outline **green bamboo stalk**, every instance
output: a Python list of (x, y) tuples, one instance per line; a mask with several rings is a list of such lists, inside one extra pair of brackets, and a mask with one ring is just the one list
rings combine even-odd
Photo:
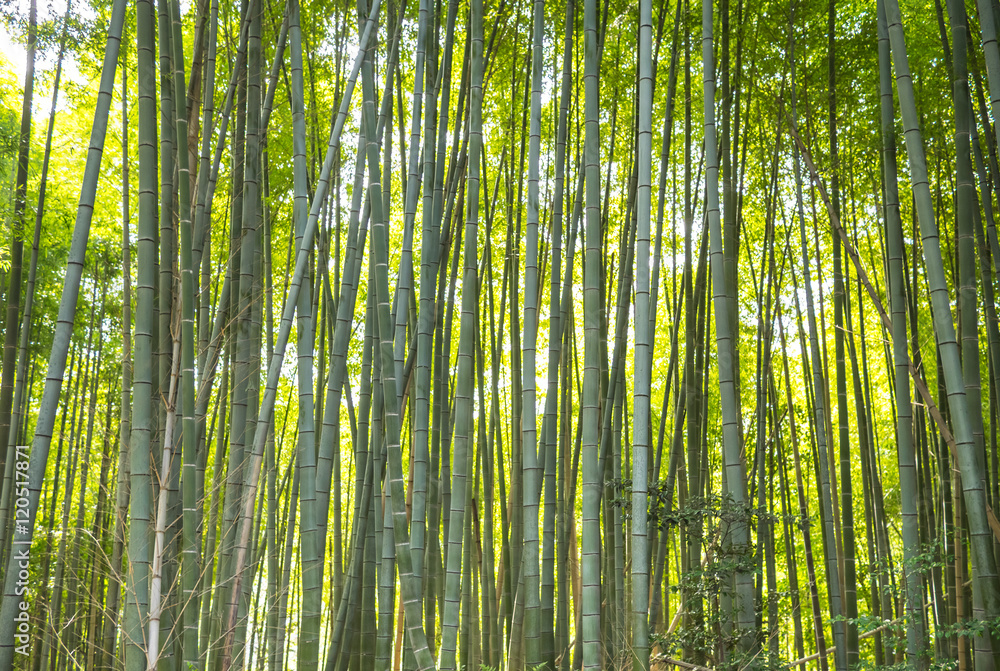
[[(229, 467), (227, 472), (225, 530), (222, 547), (223, 557), (231, 557), (220, 566), (223, 583), (217, 603), (229, 617), (222, 619), (221, 635), (233, 643), (222, 648), (221, 657), (223, 668), (232, 660), (239, 669), (243, 664), (244, 617), (243, 583), (238, 576), (242, 568), (233, 556), (251, 553), (249, 534), (238, 534), (239, 515), (252, 519), (250, 510), (257, 497), (255, 488), (248, 492), (247, 483), (256, 476), (246, 471), (246, 463), (257, 448), (253, 441), (257, 425), (269, 421), (269, 412), (262, 413), (265, 422), (259, 422), (255, 407), (260, 375), (257, 369), (258, 344), (255, 288), (260, 276), (257, 259), (260, 247), (261, 175), (262, 132), (261, 125), (261, 7), (250, 10), (247, 49), (247, 73), (244, 85), (246, 105), (243, 134), (237, 129), (237, 142), (244, 151), (234, 179), (238, 179), (241, 196), (238, 202), (234, 199), (233, 233), (238, 231), (239, 263), (235, 265), (238, 276), (234, 390), (231, 415)], [(263, 455), (263, 440), (259, 449)]]
[[(700, 396), (701, 378), (696, 371), (694, 363), (701, 350), (703, 338), (699, 337), (697, 328), (699, 307), (704, 299), (702, 290), (693, 292), (694, 273), (691, 247), (693, 239), (694, 199), (692, 188), (694, 168), (691, 155), (693, 140), (692, 127), (692, 110), (691, 79), (690, 32), (685, 33), (685, 136), (684, 159), (684, 250), (686, 271), (684, 276), (685, 336), (685, 400), (687, 451), (684, 475), (687, 480), (687, 494), (683, 497), (684, 504), (696, 506), (703, 489), (700, 474), (701, 436), (705, 402)], [(697, 570), (701, 563), (702, 522), (696, 517), (692, 528), (684, 535), (685, 557), (681, 565), (686, 571)], [(685, 596), (685, 626), (695, 629), (702, 627), (704, 603), (695, 583), (690, 585)], [(703, 661), (700, 651), (691, 650), (695, 662)], [(690, 17), (690, 3), (685, 3), (687, 13)]]
[(132, 434), (129, 441), (130, 455), (130, 519), (127, 555), (128, 564), (124, 635), (125, 644), (125, 667), (131, 671), (146, 668), (146, 652), (142, 644), (148, 607), (150, 556), (149, 529), (151, 514), (151, 489), (150, 474), (153, 390), (153, 329), (156, 244), (155, 239), (156, 198), (155, 95), (153, 88), (153, 19), (151, 1), (137, 5), (137, 48), (139, 95), (139, 199), (135, 347), (132, 410)]
[[(392, 497), (387, 478), (384, 483), (380, 477), (377, 482), (380, 495), (376, 497), (376, 514), (381, 513), (380, 550), (380, 563), (378, 569), (378, 601), (379, 607), (375, 659), (376, 668), (389, 668), (392, 644), (392, 617), (395, 610), (395, 548), (393, 541), (391, 510), (391, 500), (386, 501), (386, 497)], [(383, 447), (381, 424), (382, 396), (381, 386), (375, 383), (380, 377), (380, 358), (373, 356), (375, 333), (375, 293), (368, 291), (365, 318), (365, 355), (368, 365), (363, 368), (362, 400), (364, 404), (371, 397), (371, 447), (378, 471), (383, 472), (387, 454)], [(369, 264), (369, 281), (373, 283), (374, 264)], [(367, 417), (367, 413), (363, 413), (362, 418)]]
[[(188, 113), (182, 28), (179, 3), (171, 2), (174, 109), (178, 168), (178, 198), (181, 247), (180, 253), (181, 279), (181, 323), (180, 346), (180, 372), (182, 379), (180, 388), (182, 428), (181, 452), (183, 474), (174, 472), (174, 477), (182, 476), (183, 497), (182, 544), (182, 603), (191, 603), (195, 592), (198, 570), (196, 530), (197, 431), (195, 411), (195, 291), (197, 266), (193, 262), (193, 222), (191, 214), (190, 176), (188, 142)], [(184, 608), (180, 614), (182, 658), (185, 665), (196, 664), (198, 659), (196, 608)]]
[[(267, 564), (267, 591), (265, 603), (267, 611), (265, 628), (266, 646), (266, 668), (271, 671), (277, 668), (278, 660), (279, 619), (279, 595), (281, 575), (278, 551), (279, 537), (278, 520), (277, 459), (280, 455), (276, 451), (275, 438), (273, 428), (266, 446), (265, 464), (267, 481), (267, 512), (266, 544)], [(262, 669), (264, 657), (262, 653)], [(272, 312), (269, 305), (268, 313)]]
[[(994, 119), (1000, 119), (1000, 52), (997, 41), (997, 18), (994, 3), (988, 0), (977, 0), (983, 52), (987, 73), (990, 96), (991, 108)], [(1000, 262), (997, 258), (995, 262)]]
[[(980, 216), (974, 182), (971, 152), (971, 128), (973, 124), (971, 99), (968, 82), (968, 64), (967, 19), (965, 7), (951, 2), (949, 8), (953, 46), (953, 96), (955, 112), (956, 182), (957, 200), (955, 213), (958, 251), (957, 293), (959, 304), (959, 333), (961, 340), (962, 370), (965, 392), (967, 399), (975, 454), (983, 479), (982, 486), (988, 498), (987, 476), (980, 376), (980, 359), (974, 227), (973, 218)], [(973, 638), (977, 666), (987, 667), (991, 652), (989, 641), (981, 634)], [(977, 618), (982, 619), (982, 596), (979, 581), (973, 580), (973, 608)]]
[(477, 285), (479, 208), (480, 194), (480, 153), (482, 140), (482, 86), (481, 19), (474, 6), (472, 15), (473, 47), (472, 53), (470, 139), (468, 173), (468, 199), (464, 230), (464, 252), (462, 306), (456, 380), (454, 454), (449, 522), (447, 532), (445, 596), (441, 619), (442, 639), (438, 665), (443, 670), (457, 669), (456, 658), (459, 623), (459, 609), (462, 587), (463, 539), (466, 529), (466, 492), (471, 451), (470, 445), (473, 428), (474, 346), (478, 297)]
[[(681, 19), (682, 4), (677, 1), (675, 10), (667, 93), (667, 111), (664, 121), (660, 160), (660, 171), (657, 201), (657, 238), (653, 272), (651, 329), (655, 336), (655, 311), (657, 291), (659, 282), (659, 261), (662, 242), (662, 230), (666, 198), (667, 169), (672, 143), (672, 136), (680, 41), (678, 37)], [(659, 537), (653, 580), (654, 589), (651, 608), (651, 626), (655, 626), (660, 616), (663, 591), (661, 587), (666, 568), (667, 550), (667, 533), (662, 533)], [(663, 410), (660, 423), (657, 454), (654, 464), (653, 477), (658, 479), (661, 469), (663, 440), (666, 424), (663, 418), (667, 413), (670, 384), (668, 383), (664, 398)], [(677, 343), (680, 320), (675, 318), (671, 336), (671, 361), (676, 359), (678, 349)], [(675, 434), (683, 419), (680, 414), (685, 410), (678, 395), (675, 415)], [(676, 472), (676, 462), (672, 459), (675, 450), (671, 449), (668, 470), (668, 481), (672, 472)], [(667, 497), (673, 497), (673, 488), (671, 484), (667, 489)], [(678, 294), (674, 302), (680, 302), (682, 294)], [(653, 529), (652, 537), (657, 538), (657, 530)], [(683, 386), (683, 382), (678, 374), (678, 382)], [(670, 610), (668, 599), (665, 611)], [(673, 314), (679, 314), (679, 306)], [(661, 24), (666, 16), (661, 15)]]
[[(533, 4), (531, 63), (531, 83), (529, 123), (528, 174), (523, 318), (524, 319), (521, 374), (521, 439), (523, 482), (522, 496), (524, 542), (522, 560), (524, 591), (525, 662), (530, 669), (542, 663), (540, 638), (539, 511), (543, 464), (539, 462), (537, 443), (536, 392), (536, 354), (538, 327), (539, 272), (538, 267), (539, 245), (539, 157), (541, 141), (541, 96), (544, 13), (542, 0), (535, 0)], [(470, 231), (466, 230), (466, 244), (468, 249)], [(470, 193), (470, 206), (474, 197)]]
[[(249, 23), (257, 0), (247, 0), (246, 9), (241, 24), (239, 45), (237, 49), (235, 65), (232, 69), (223, 108), (222, 118), (218, 126), (218, 137), (210, 172), (200, 168), (197, 191), (198, 199), (196, 206), (194, 239), (193, 243), (194, 265), (197, 266), (205, 250), (210, 218), (219, 168), (225, 144), (226, 134), (232, 109), (245, 77)], [(241, 135), (239, 131), (240, 122), (238, 117), (233, 146), (233, 163), (239, 166), (242, 149), (238, 140)], [(201, 163), (203, 168), (207, 159), (208, 146), (203, 144), (203, 152)], [(207, 123), (203, 135), (207, 140), (212, 132)], [(241, 197), (241, 192), (236, 190), (233, 196), (235, 200)], [(207, 103), (204, 110), (209, 111)]]
[[(85, 620), (81, 615), (81, 625), (86, 635), (86, 668), (97, 668), (99, 650), (98, 644), (103, 639), (98, 611), (103, 602), (105, 582), (107, 575), (107, 563), (96, 552), (91, 553), (89, 593), (90, 597)], [(111, 520), (108, 514), (108, 494), (111, 490), (109, 478), (113, 453), (111, 446), (115, 439), (112, 429), (114, 414), (115, 393), (108, 393), (106, 397), (103, 449), (101, 460), (101, 468), (97, 496), (97, 504), (90, 530), (91, 538), (104, 539)], [(95, 545), (102, 548), (103, 544), (99, 541)], [(117, 380), (113, 391), (117, 391)]]
[[(565, 201), (566, 157), (570, 99), (572, 50), (573, 2), (568, 2), (566, 7), (558, 125), (556, 142), (555, 187), (551, 240), (551, 252), (549, 328), (549, 365), (542, 438), (545, 448), (545, 509), (541, 608), (543, 633), (542, 656), (549, 668), (555, 669), (564, 627), (568, 629), (565, 617), (566, 595), (563, 520), (564, 477), (559, 475), (564, 459), (557, 451), (563, 447), (559, 408), (560, 392), (559, 380), (567, 368), (563, 339), (566, 332), (567, 314), (571, 299), (572, 274), (562, 281), (562, 242)], [(568, 257), (566, 273), (571, 273), (576, 228), (571, 228), (567, 250)], [(578, 210), (572, 211), (571, 226), (575, 226)], [(558, 605), (554, 604), (557, 581), (560, 599)], [(557, 554), (561, 560), (556, 563)]]
[(648, 492), (648, 456), (650, 444), (651, 349), (650, 344), (650, 325), (655, 323), (655, 312), (650, 316), (649, 246), (651, 210), (652, 113), (653, 84), (652, 67), (652, 0), (643, 0), (640, 4), (639, 55), (638, 76), (639, 81), (638, 159), (636, 263), (633, 439), (632, 454), (631, 619), (633, 662), (633, 671), (646, 671), (649, 667), (649, 643), (648, 620), (649, 596), (649, 566), (647, 506)]
[[(954, 325), (952, 321), (948, 285), (945, 279), (935, 214), (928, 183), (922, 136), (918, 124), (912, 84), (898, 3), (893, 0), (886, 2), (888, 31), (903, 122), (917, 216), (919, 222), (931, 302), (933, 308), (935, 337), (941, 358), (955, 438), (958, 465), (960, 472), (970, 535), (971, 553), (982, 597), (984, 619), (1000, 617), (1000, 580), (997, 575), (996, 560), (992, 550), (993, 541), (986, 518), (986, 497), (983, 471), (976, 452), (968, 398), (965, 389)], [(1000, 639), (991, 635), (995, 660), (1000, 659)]]
[[(411, 516), (411, 545), (414, 555), (414, 574), (422, 578), (425, 632), (433, 642), (435, 600), (429, 593), (434, 577), (426, 570), (438, 541), (436, 536), (428, 541), (428, 520), (433, 503), (428, 504), (427, 496), (432, 476), (428, 471), (430, 456), (431, 373), (434, 325), (438, 319), (435, 301), (439, 264), (441, 229), (440, 205), (435, 209), (435, 197), (438, 193), (435, 174), (443, 181), (444, 143), (446, 139), (455, 23), (458, 2), (449, 2), (444, 57), (438, 74), (443, 122), (439, 122), (437, 105), (438, 93), (433, 85), (424, 87), (425, 126), (423, 147), (424, 161), (422, 177), (424, 190), (422, 216), (420, 262), (419, 304), (416, 334), (416, 361), (413, 446), (413, 494)], [(426, 11), (421, 2), (420, 21), (414, 85), (416, 91), (416, 77), (423, 65), (426, 38)], [(439, 148), (436, 158), (433, 142), (435, 128), (438, 132)], [(411, 184), (417, 181), (415, 175), (407, 175), (407, 196)], [(433, 68), (428, 68), (427, 78), (431, 77)], [(417, 548), (424, 551), (418, 556)]]
[[(706, 213), (710, 234), (713, 300), (723, 422), (723, 445), (725, 469), (729, 494), (738, 506), (747, 503), (745, 466), (741, 454), (739, 398), (736, 391), (735, 371), (738, 367), (735, 339), (738, 335), (738, 324), (730, 324), (729, 302), (737, 297), (727, 295), (725, 271), (722, 253), (722, 231), (719, 214), (717, 145), (714, 113), (715, 84), (713, 46), (712, 0), (703, 0), (702, 35), (702, 57), (704, 68), (704, 106), (706, 182)], [(742, 653), (750, 649), (750, 638), (748, 634), (754, 618), (753, 595), (753, 583), (748, 571), (737, 568), (735, 577), (736, 587), (734, 606), (738, 647)], [(738, 553), (749, 551), (749, 530), (746, 522), (736, 522), (731, 528), (733, 550)]]
[[(995, 368), (994, 362), (1000, 362), (1000, 330), (998, 326), (992, 268), (989, 262), (990, 252), (982, 220), (974, 208), (976, 244), (979, 254), (980, 280), (982, 287), (989, 345), (989, 358), (991, 369)], [(983, 212), (987, 221), (986, 230), (995, 230), (995, 216), (991, 202), (992, 192), (984, 164), (976, 125), (973, 119), (971, 126), (971, 138), (979, 181)], [(1000, 475), (1000, 465), (996, 454), (997, 442), (997, 423), (995, 415), (990, 421), (991, 435), (990, 455), (991, 477), (987, 481), (993, 483), (990, 499), (991, 506), (995, 509), (998, 498), (995, 481)], [(992, 406), (996, 406), (997, 391), (996, 380), (991, 377), (989, 388)]]
[[(355, 620), (360, 604), (360, 594), (362, 586), (362, 578), (361, 574), (365, 541), (367, 534), (367, 516), (372, 494), (373, 461), (370, 457), (371, 452), (366, 450), (362, 455), (365, 465), (358, 464), (358, 468), (362, 473), (362, 489), (354, 493), (360, 498), (360, 503), (356, 510), (352, 527), (354, 534), (346, 586), (348, 595), (341, 598), (327, 656), (327, 668), (345, 668), (350, 657), (353, 641), (351, 626), (348, 622), (348, 611), (352, 612), (351, 621)], [(340, 664), (334, 664), (339, 658)]]
[[(801, 612), (801, 599), (799, 591), (797, 544), (793, 534), (793, 522), (795, 515), (792, 511), (791, 494), (791, 485), (786, 469), (786, 459), (783, 450), (783, 440), (781, 431), (775, 431), (775, 439), (779, 462), (779, 483), (781, 495), (781, 507), (784, 537), (784, 546), (786, 558), (786, 567), (790, 590), (791, 611), (794, 630), (794, 650), (797, 658), (805, 657), (804, 633)], [(779, 410), (777, 385), (774, 378), (774, 372), (772, 368), (769, 386), (773, 407), (773, 414), (777, 415)]]
[[(980, 377), (980, 358), (976, 274), (975, 227), (980, 215), (974, 181), (971, 149), (972, 131), (975, 124), (968, 81), (968, 19), (965, 8), (953, 4), (949, 5), (953, 45), (953, 99), (956, 113), (955, 128), (957, 201), (956, 206), (957, 254), (958, 266), (956, 279), (959, 305), (959, 333), (961, 340), (963, 375), (977, 460), (984, 475), (983, 485), (988, 505), (992, 494), (986, 461), (985, 434), (982, 412), (982, 395)], [(973, 638), (977, 665), (987, 668), (992, 664), (989, 639), (980, 634)], [(982, 596), (979, 582), (973, 581), (973, 607), (977, 618), (981, 620)]]
[[(218, 414), (218, 428), (215, 440), (215, 456), (213, 462), (213, 481), (210, 500), (208, 504), (208, 523), (204, 535), (202, 555), (205, 561), (199, 584), (199, 590), (207, 594), (201, 601), (200, 622), (209, 622), (213, 599), (209, 598), (216, 568), (222, 564), (216, 562), (219, 531), (219, 512), (222, 483), (225, 476), (224, 461), (225, 448), (228, 442), (226, 434), (227, 420), (227, 405), (222, 405), (221, 410)], [(228, 358), (224, 365), (221, 384), (218, 392), (220, 400), (229, 398), (230, 379)], [(208, 643), (212, 626), (201, 626), (198, 648), (202, 653), (202, 661), (208, 654)], [(211, 443), (210, 439), (205, 448)]]
[[(156, 0), (156, 31), (159, 80), (159, 101), (158, 110), (160, 122), (159, 141), (159, 207), (157, 247), (158, 251), (155, 320), (154, 410), (152, 441), (152, 454), (157, 454), (159, 446), (163, 444), (167, 410), (165, 401), (172, 367), (170, 358), (173, 344), (171, 329), (174, 311), (174, 268), (177, 252), (177, 230), (173, 218), (179, 213), (175, 207), (174, 195), (178, 185), (175, 179), (175, 171), (180, 167), (175, 154), (179, 147), (175, 142), (171, 24), (168, 0)], [(158, 484), (153, 481), (153, 496), (158, 490)]]
[(599, 132), (599, 69), (597, 23), (597, 6), (595, 0), (584, 0), (585, 100), (585, 131), (584, 154), (586, 193), (586, 222), (584, 240), (586, 247), (584, 262), (584, 374), (582, 398), (583, 454), (583, 513), (582, 554), (583, 606), (582, 633), (583, 647), (582, 662), (584, 670), (604, 667), (600, 638), (601, 624), (600, 606), (601, 598), (600, 569), (601, 565), (600, 514), (601, 485), (598, 459), (600, 372), (598, 359), (600, 318), (598, 281), (600, 270), (600, 190), (598, 164), (600, 159)]

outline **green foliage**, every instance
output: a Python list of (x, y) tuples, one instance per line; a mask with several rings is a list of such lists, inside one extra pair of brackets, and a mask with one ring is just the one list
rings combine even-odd
[[(899, 663), (878, 665), (868, 660), (862, 659), (856, 667), (857, 671), (915, 671), (917, 666), (905, 661)], [(930, 661), (928, 667), (929, 671), (953, 671), (958, 668), (958, 660), (938, 660), (936, 661)]]
[[(707, 523), (710, 527), (742, 524), (755, 527), (760, 521), (777, 522), (780, 518), (770, 513), (766, 507), (758, 507), (734, 501), (732, 496), (715, 494), (703, 497), (692, 497), (681, 507), (670, 510), (666, 509), (663, 493), (666, 484), (662, 481), (651, 488), (651, 498), (655, 499), (651, 502), (650, 520), (655, 518), (661, 529), (684, 527), (689, 534), (695, 527), (700, 528)], [(703, 541), (708, 539), (707, 532), (704, 532)]]
[[(746, 652), (739, 652), (736, 645), (742, 638), (734, 633), (732, 618), (727, 616), (720, 616), (717, 609), (707, 616), (699, 627), (685, 627), (671, 635), (651, 634), (651, 641), (660, 645), (660, 649), (670, 656), (680, 655), (683, 650), (693, 651), (705, 658), (707, 667), (724, 671), (783, 671), (788, 668), (787, 660), (768, 651), (766, 636), (763, 632), (756, 632), (751, 650)], [(725, 656), (719, 654), (722, 650), (726, 651)]]
[(995, 637), (1000, 635), (1000, 618), (979, 619), (975, 618), (964, 618), (955, 623), (942, 626), (935, 632), (937, 637), (948, 638), (955, 636), (969, 638), (969, 639), (981, 636), (988, 636)]
[[(749, 632), (739, 631), (737, 613), (721, 604), (735, 598), (735, 576), (739, 573), (754, 573), (757, 567), (752, 545), (742, 547), (734, 546), (731, 541), (732, 528), (736, 525), (756, 525), (761, 519), (776, 521), (766, 510), (735, 502), (731, 496), (712, 495), (705, 497), (692, 497), (680, 508), (669, 510), (660, 504), (650, 512), (650, 520), (656, 519), (661, 531), (677, 527), (699, 539), (708, 558), (703, 565), (683, 571), (671, 589), (682, 597), (682, 604), (694, 601), (707, 604), (702, 616), (688, 619), (671, 634), (654, 633), (653, 637), (663, 651), (687, 651), (710, 661), (713, 668), (732, 670), (750, 668), (765, 671), (782, 668), (782, 660), (771, 656), (767, 649), (767, 633), (763, 628)], [(746, 651), (738, 652), (738, 643), (747, 641), (747, 635), (752, 639)], [(725, 651), (726, 658), (720, 658), (720, 651)], [(768, 598), (780, 598), (776, 593)]]

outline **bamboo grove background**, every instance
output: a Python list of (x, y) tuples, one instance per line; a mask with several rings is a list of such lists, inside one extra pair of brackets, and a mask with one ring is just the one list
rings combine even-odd
[[(0, 66), (0, 148), (4, 349), (0, 377), (0, 668), (32, 669), (648, 669), (994, 669), (1000, 660), (998, 424), (1000, 420), (996, 123), (1000, 116), (1000, 6), (993, 0), (822, 2), (721, 0), (405, 1), (150, 0), (42, 7), (32, 0), (2, 6), (7, 31), (24, 41), (26, 72)], [(21, 550), (29, 549), (26, 596), (19, 590)], [(30, 627), (17, 629), (23, 601)]]

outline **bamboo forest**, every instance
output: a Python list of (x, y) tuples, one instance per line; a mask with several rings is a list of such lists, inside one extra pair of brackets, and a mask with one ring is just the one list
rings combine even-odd
[(2, 0), (0, 13), (0, 671), (565, 671), (602, 669), (644, 671), (1000, 671), (1000, 0)]

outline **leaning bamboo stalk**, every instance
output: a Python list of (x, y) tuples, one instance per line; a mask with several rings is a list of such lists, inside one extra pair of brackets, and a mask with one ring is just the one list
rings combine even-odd
[[(8, 517), (12, 499), (10, 492), (13, 482), (14, 453), (19, 433), (24, 426), (24, 394), (26, 383), (28, 352), (33, 317), (40, 237), (45, 204), (52, 145), (62, 69), (62, 61), (65, 53), (71, 4), (68, 0), (53, 85), (52, 99), (46, 134), (45, 149), (39, 186), (32, 246), (19, 335), (9, 429), (6, 442), (0, 442), (0, 448), (6, 456), (0, 460), (0, 472), (3, 476), (2, 491), (0, 499), (0, 561), (5, 557), (10, 526)], [(29, 50), (34, 50), (34, 44), (29, 44)], [(0, 426), (0, 435), (4, 427)]]
[[(941, 357), (951, 416), (954, 424), (957, 453), (969, 530), (971, 553), (983, 600), (982, 616), (988, 620), (1000, 616), (1000, 583), (988, 520), (984, 475), (976, 454), (968, 397), (965, 392), (959, 348), (952, 319), (948, 285), (945, 277), (934, 207), (929, 187), (923, 140), (920, 130), (899, 7), (895, 0), (888, 0), (886, 4), (887, 22), (910, 168), (912, 188), (920, 229), (931, 302), (933, 307), (935, 337)], [(1000, 658), (1000, 648), (994, 652), (994, 659)]]
[[(92, 336), (96, 344), (96, 350), (93, 356), (90, 387), (86, 391), (88, 398), (88, 406), (86, 410), (87, 428), (84, 434), (83, 429), (84, 414), (81, 413), (80, 431), (79, 435), (84, 445), (80, 476), (80, 482), (75, 523), (73, 527), (73, 550), (68, 563), (71, 577), (67, 614), (67, 622), (69, 629), (64, 645), (71, 650), (77, 650), (80, 641), (79, 629), (82, 619), (80, 615), (80, 596), (84, 589), (80, 586), (86, 584), (85, 578), (81, 577), (80, 563), (81, 547), (86, 537), (85, 524), (88, 507), (86, 500), (91, 467), (91, 460), (94, 432), (94, 425), (97, 415), (98, 386), (104, 361), (102, 356), (104, 352), (103, 321), (99, 317), (96, 321), (96, 331)], [(96, 310), (97, 315), (103, 314), (106, 305), (107, 285), (98, 278), (94, 284), (101, 287), (100, 301), (93, 301), (91, 310)], [(96, 300), (97, 286), (95, 286), (93, 298)], [(95, 512), (95, 519), (99, 516)]]
[[(14, 529), (13, 543), (20, 548), (30, 544), (31, 529), (35, 521), (65, 368), (93, 213), (101, 160), (110, 112), (122, 31), (125, 15), (125, 2), (116, 0), (113, 5), (96, 108), (77, 214), (54, 337), (49, 359), (49, 367), (33, 439), (28, 471), (28, 515), (25, 530)], [(15, 617), (18, 606), (15, 597), (19, 551), (12, 551), (4, 575), (4, 598), (0, 607), (0, 668), (11, 668), (14, 650)]]
[[(920, 371), (911, 358), (908, 364), (908, 368), (912, 381), (943, 439), (955, 458), (957, 459), (959, 445), (956, 435), (935, 401)], [(848, 238), (836, 216), (831, 216), (830, 223), (836, 228), (855, 267), (858, 276), (878, 313), (884, 329), (891, 334), (891, 320), (877, 291), (871, 281), (856, 249)], [(787, 129), (796, 142), (812, 178), (818, 189), (822, 200), (829, 207), (824, 183), (810, 155), (793, 124)], [(987, 503), (984, 508), (987, 525), (994, 539), (1000, 543), (1000, 522), (991, 506)]]
[[(263, 448), (274, 405), (281, 367), (290, 333), (299, 291), (318, 225), (322, 205), (328, 189), (335, 156), (339, 150), (341, 136), (354, 86), (361, 67), (366, 46), (374, 28), (381, 2), (376, 0), (361, 37), (358, 53), (340, 106), (333, 120), (330, 138), (320, 177), (316, 184), (302, 243), (296, 254), (296, 262), (275, 345), (275, 350), (268, 367), (266, 387), (260, 406), (260, 412), (253, 439), (253, 450), (250, 458), (247, 490), (243, 497), (242, 512), (238, 520), (239, 537), (234, 566), (234, 593), (238, 593), (243, 580), (247, 545), (251, 530), (253, 506), (263, 458)], [(231, 658), (236, 616), (235, 604), (230, 604), (226, 618), (227, 627), (222, 651), (224, 666)]]
[[(24, 304), (22, 312), (15, 381), (11, 420), (9, 431), (11, 437), (17, 436), (21, 427), (21, 412), (22, 398), (26, 382), (28, 350), (35, 295), (39, 242), (43, 216), (45, 212), (45, 199), (47, 188), (52, 145), (61, 79), (63, 58), (65, 54), (72, 0), (68, 0), (60, 41), (53, 84), (52, 99), (46, 133), (45, 147), (42, 168), (39, 181), (35, 222)], [(10, 457), (10, 446), (15, 443), (8, 439), (8, 461)], [(0, 503), (7, 505), (8, 497), (4, 496)], [(0, 519), (7, 519), (4, 515), (0, 514)], [(0, 542), (0, 547), (5, 547), (5, 543)], [(5, 473), (5, 487), (7, 478)]]
[[(335, 307), (331, 353), (317, 459), (316, 496), (318, 503), (317, 522), (318, 536), (317, 547), (322, 556), (327, 544), (331, 481), (334, 475), (338, 476), (334, 489), (334, 578), (335, 601), (340, 593), (340, 546), (339, 494), (340, 452), (339, 448), (340, 422), (343, 388), (347, 373), (347, 356), (352, 334), (351, 321), (354, 315), (366, 238), (370, 221), (370, 202), (365, 198), (364, 179), (366, 138), (363, 129), (359, 136), (345, 257), (342, 267), (336, 268), (341, 276)], [(382, 112), (391, 107), (392, 82), (387, 81), (382, 103)], [(380, 114), (378, 130), (379, 142), (383, 136), (387, 117)], [(394, 54), (397, 50), (400, 33), (397, 29), (392, 50)]]
[[(315, 322), (311, 313), (310, 279), (311, 269), (307, 265), (298, 296), (296, 309), (297, 315), (296, 341), (298, 396), (298, 439), (296, 443), (296, 459), (300, 474), (300, 516), (302, 547), (302, 626), (299, 633), (299, 649), (302, 663), (306, 669), (316, 669), (319, 663), (320, 625), (323, 576), (322, 553), (317, 530), (315, 430), (313, 412), (313, 349)], [(301, 249), (309, 211), (307, 184), (306, 137), (302, 43), (299, 2), (291, 0), (288, 24), (291, 41), (291, 105), (293, 132), (293, 216), (296, 253)]]
[[(794, 631), (794, 651), (799, 657), (804, 656), (804, 638), (800, 592), (799, 588), (797, 546), (793, 533), (793, 522), (795, 515), (792, 508), (790, 479), (787, 473), (785, 452), (782, 448), (783, 444), (781, 433), (776, 431), (776, 440), (779, 463), (778, 469), (780, 484), (786, 566), (791, 596), (791, 609)], [(771, 398), (775, 405), (773, 414), (777, 415), (779, 394), (772, 367), (769, 382)], [(785, 414), (794, 415), (786, 408)], [(783, 331), (781, 331), (782, 340), (783, 344)], [(803, 540), (807, 535), (803, 534)], [(806, 569), (811, 569), (811, 565)]]
[(996, 18), (994, 14), (994, 4), (988, 0), (977, 0), (976, 4), (979, 11), (979, 20), (982, 37), (983, 54), (987, 71), (991, 108), (995, 120), (1000, 118), (1000, 50), (998, 46)]
[[(229, 120), (240, 83), (245, 75), (250, 18), (255, 10), (256, 0), (247, 0), (246, 13), (241, 23), (240, 40), (235, 62), (227, 89), (221, 121), (218, 125), (218, 134), (215, 151), (210, 170), (205, 169), (208, 165), (208, 140), (203, 145), (198, 180), (196, 209), (194, 222), (195, 230), (193, 242), (194, 265), (198, 266), (206, 244), (206, 238), (209, 234), (209, 226), (218, 173), (224, 149)], [(203, 135), (207, 138), (211, 130), (207, 125)]]
[[(118, 381), (114, 380), (112, 393), (107, 394), (104, 418), (104, 435), (97, 503), (90, 531), (92, 538), (106, 539), (106, 532), (113, 520), (109, 512), (110, 474), (114, 452), (112, 446), (116, 441), (112, 429), (114, 421), (114, 406)], [(106, 559), (95, 553), (91, 555), (89, 593), (93, 595), (86, 607), (87, 613), (85, 619), (81, 616), (81, 625), (86, 635), (86, 668), (95, 669), (98, 665), (99, 646), (103, 637), (99, 612), (104, 601), (105, 581), (108, 573)]]
[[(361, 457), (365, 460), (363, 467), (359, 461), (356, 467), (362, 474), (362, 490), (356, 493), (360, 499), (360, 503), (355, 512), (353, 528), (354, 537), (346, 585), (347, 595), (342, 595), (337, 612), (334, 629), (330, 641), (327, 657), (327, 664), (331, 665), (338, 660), (348, 660), (353, 642), (348, 623), (348, 612), (357, 613), (359, 597), (362, 583), (361, 569), (367, 531), (369, 506), (372, 502), (372, 483), (374, 463), (370, 450), (365, 450)], [(351, 615), (352, 622), (355, 615)]]
[[(396, 560), (400, 578), (402, 609), (406, 613), (405, 626), (414, 662), (421, 670), (433, 668), (434, 664), (423, 628), (420, 590), (412, 571), (401, 448), (401, 413), (394, 353), (392, 345), (392, 331), (395, 325), (391, 314), (388, 275), (388, 221), (381, 190), (382, 179), (376, 129), (375, 96), (370, 52), (361, 64), (363, 97), (363, 120), (367, 145), (368, 191), (372, 214), (372, 239), (379, 340), (385, 425), (385, 435), (391, 488), (393, 532), (396, 552)], [(377, 16), (379, 5), (377, 1), (372, 9), (372, 15)]]

